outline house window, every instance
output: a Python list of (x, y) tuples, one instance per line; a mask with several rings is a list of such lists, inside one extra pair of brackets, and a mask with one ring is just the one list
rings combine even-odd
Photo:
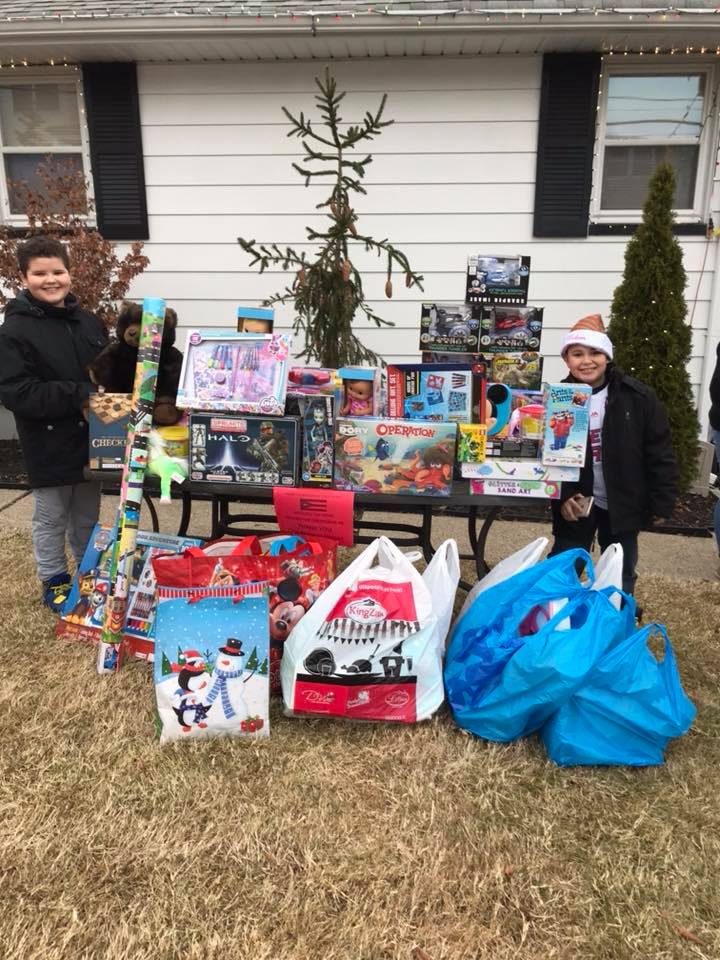
[(614, 66), (605, 60), (600, 92), (598, 135), (593, 197), (593, 220), (601, 222), (639, 221), (649, 180), (658, 164), (667, 159), (675, 168), (677, 180), (674, 206), (679, 220), (687, 222), (704, 220), (707, 212), (712, 117), (709, 110), (713, 87), (713, 69), (709, 66), (658, 67), (654, 72), (644, 69), (644, 64)]
[(73, 76), (23, 78), (3, 78), (0, 84), (0, 150), (2, 154), (2, 167), (0, 171), (0, 189), (4, 219), (21, 223), (23, 219), (23, 209), (16, 192), (12, 187), (12, 181), (26, 181), (31, 189), (40, 190), (41, 184), (37, 175), (37, 166), (49, 157), (82, 171), (86, 175), (89, 168), (79, 85)]

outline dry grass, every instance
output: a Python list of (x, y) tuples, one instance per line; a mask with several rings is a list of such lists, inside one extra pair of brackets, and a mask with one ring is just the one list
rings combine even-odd
[(217, 741), (159, 748), (153, 737), (153, 698), (149, 668), (135, 662), (116, 678), (97, 678), (90, 650), (54, 640), (51, 617), (37, 603), (27, 537), (9, 532), (0, 541), (5, 562), (0, 607), (5, 642), (0, 717), (4, 771), (0, 788), (2, 901), (0, 936), (5, 960), (112, 958), (116, 960), (242, 958), (246, 960), (410, 960), (417, 945), (432, 960), (520, 960), (720, 957), (717, 865), (720, 859), (720, 712), (718, 708), (720, 588), (646, 580), (640, 593), (647, 610), (669, 623), (687, 686), (700, 710), (694, 731), (671, 748), (667, 767), (647, 770), (560, 770), (549, 764), (535, 739), (510, 746), (489, 745), (460, 733), (446, 714), (415, 729), (285, 719), (274, 711), (272, 738), (259, 744)]

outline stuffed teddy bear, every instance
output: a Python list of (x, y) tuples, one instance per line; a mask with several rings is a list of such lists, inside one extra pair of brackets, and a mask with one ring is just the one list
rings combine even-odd
[[(124, 301), (116, 325), (116, 338), (95, 359), (88, 369), (91, 381), (108, 392), (119, 393), (132, 393), (136, 368), (142, 313), (142, 305)], [(174, 345), (178, 315), (170, 308), (166, 308), (162, 344), (158, 368), (155, 404), (153, 418), (155, 423), (163, 426), (176, 424), (182, 415), (175, 404), (181, 372), (183, 355)]]

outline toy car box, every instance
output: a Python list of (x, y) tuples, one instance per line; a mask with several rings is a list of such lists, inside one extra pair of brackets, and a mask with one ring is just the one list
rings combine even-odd
[(388, 417), (455, 422), (477, 422), (481, 417), (479, 411), (483, 398), (484, 378), (470, 364), (402, 364), (387, 366), (387, 403)]
[(542, 445), (542, 462), (547, 465), (582, 467), (585, 462), (586, 450), (589, 428), (589, 418), (592, 388), (586, 384), (574, 383), (544, 384), (545, 427)]
[(451, 491), (456, 442), (457, 424), (436, 421), (351, 418), (337, 418), (335, 426), (335, 458), (334, 475), (336, 488), (367, 493), (449, 496)]
[(440, 350), (450, 353), (454, 352), (475, 354), (479, 352), (480, 334), (484, 309), (467, 303), (422, 303), (421, 308), (420, 335), (419, 348), (424, 351)]
[(530, 268), (530, 257), (516, 255), (511, 256), (475, 255), (468, 258), (466, 289), (466, 301), (471, 304), (492, 304), (522, 306), (527, 304)]
[(190, 480), (270, 486), (295, 486), (300, 453), (300, 431), (298, 418), (263, 417), (252, 415), (232, 415), (221, 413), (192, 413), (190, 420)]
[(283, 415), (284, 409), (291, 340), (288, 336), (277, 334), (245, 334), (219, 329), (189, 329), (188, 333), (176, 403), (178, 407), (187, 409), (253, 413), (267, 415)]
[(94, 393), (89, 396), (88, 424), (89, 428), (89, 466), (91, 470), (122, 469), (123, 465), (132, 400), (131, 394), (105, 393)]
[(485, 309), (481, 327), (480, 343), (479, 350), (490, 354), (517, 351), (538, 351), (540, 347), (544, 309), (540, 307), (495, 307)]

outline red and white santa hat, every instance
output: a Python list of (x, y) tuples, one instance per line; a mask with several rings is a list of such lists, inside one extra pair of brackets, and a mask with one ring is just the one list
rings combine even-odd
[(607, 355), (608, 359), (613, 360), (613, 345), (606, 333), (600, 314), (593, 314), (582, 318), (576, 322), (564, 338), (561, 349), (561, 354), (564, 358), (566, 350), (572, 345), (578, 345), (601, 351)]

